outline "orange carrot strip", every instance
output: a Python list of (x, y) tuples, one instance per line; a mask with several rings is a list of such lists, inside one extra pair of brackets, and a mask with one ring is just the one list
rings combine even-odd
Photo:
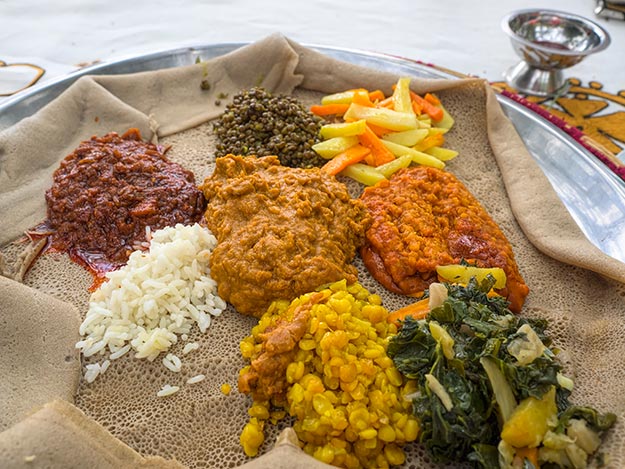
[(374, 105), (369, 96), (369, 93), (365, 90), (355, 90), (353, 95), (352, 102), (356, 104), (358, 104), (369, 107), (373, 107)]
[(412, 100), (412, 107), (416, 115), (419, 116), (422, 114), (423, 110), (423, 106), (422, 106), (414, 100)]
[(338, 154), (321, 167), (322, 170), (331, 175), (336, 175), (348, 166), (361, 161), (370, 153), (370, 149), (359, 144), (357, 144)]
[(349, 104), (327, 104), (323, 105), (312, 105), (309, 110), (314, 114), (319, 116), (336, 115), (343, 115), (347, 110), (349, 108)]
[(368, 164), (376, 167), (388, 162), (392, 161), (396, 158), (391, 151), (386, 148), (379, 138), (371, 129), (367, 123), (365, 133), (358, 135), (360, 144), (370, 149), (372, 153), (365, 159)]
[(441, 121), (444, 115), (443, 110), (439, 107), (434, 106), (434, 105), (417, 94), (411, 91), (410, 92), (411, 98), (422, 106), (423, 110), (435, 121)]
[(395, 311), (391, 313), (387, 316), (387, 322), (392, 323), (399, 325), (399, 321), (403, 321), (409, 316), (417, 320), (425, 318), (429, 312), (429, 298), (425, 298)]
[(369, 92), (369, 99), (374, 102), (377, 101), (381, 101), (385, 99), (385, 97), (384, 93), (380, 90), (374, 90), (376, 91)]
[(377, 107), (382, 107), (392, 109), (394, 109), (394, 106), (392, 97), (389, 97), (377, 103)]
[(392, 131), (386, 128), (382, 127), (369, 123), (367, 123), (367, 125), (373, 132), (376, 136), (380, 137), (384, 135), (392, 132)]
[(438, 98), (438, 97), (433, 94), (429, 93), (427, 93), (424, 95), (424, 99), (432, 104), (432, 105), (441, 107), (441, 102)]
[(426, 150), (435, 146), (442, 146), (444, 143), (444, 138), (443, 134), (437, 133), (429, 135), (420, 142), (413, 146), (414, 149), (422, 152)]

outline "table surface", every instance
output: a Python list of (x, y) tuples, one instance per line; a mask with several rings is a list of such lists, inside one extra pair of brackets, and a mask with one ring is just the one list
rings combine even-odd
[[(282, 0), (182, 0), (178, 2), (136, 0), (132, 1), (106, 0), (1, 0), (0, 5), (0, 60), (6, 64), (31, 63), (46, 69), (39, 84), (96, 61), (105, 61), (188, 45), (255, 41), (278, 31), (301, 43), (363, 50), (391, 54), (422, 61), (499, 82), (504, 71), (518, 61), (501, 26), (503, 16), (516, 9), (538, 7), (564, 11), (584, 16), (602, 25), (611, 35), (612, 43), (608, 49), (589, 57), (564, 73), (585, 83), (600, 81), (605, 89), (615, 93), (625, 88), (625, 21), (602, 19), (594, 16), (594, 0), (556, 0), (545, 2), (522, 0), (468, 2), (464, 0), (447, 0), (437, 3), (420, 1), (320, 0), (287, 3)], [(9, 71), (0, 66), (0, 84)]]

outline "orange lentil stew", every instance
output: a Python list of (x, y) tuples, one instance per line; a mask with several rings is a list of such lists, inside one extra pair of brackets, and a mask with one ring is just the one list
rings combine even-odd
[(507, 286), (500, 293), (508, 299), (512, 311), (519, 312), (529, 291), (519, 272), (511, 246), (502, 231), (467, 188), (450, 172), (423, 166), (404, 169), (394, 175), (390, 181), (382, 181), (375, 186), (366, 188), (361, 198), (365, 202), (373, 221), (366, 233), (366, 243), (361, 252), (365, 265), (375, 278), (390, 290), (400, 294), (419, 295), (437, 279), (436, 267), (466, 261), (481, 267), (501, 267), (507, 275)]

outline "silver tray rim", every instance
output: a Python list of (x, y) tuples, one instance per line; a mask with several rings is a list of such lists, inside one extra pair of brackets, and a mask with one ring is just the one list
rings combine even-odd
[[(527, 148), (549, 180), (560, 199), (589, 241), (605, 253), (625, 263), (625, 182), (613, 172), (594, 155), (564, 131), (521, 104), (501, 94), (497, 94), (497, 99), (505, 113), (519, 133)], [(0, 103), (0, 133), (25, 118), (29, 117), (57, 97), (79, 78), (86, 75), (121, 74), (157, 70), (193, 64), (197, 58), (204, 60), (224, 55), (252, 42), (226, 42), (188, 45), (141, 54), (129, 55), (91, 65), (33, 86)], [(458, 75), (412, 59), (354, 48), (347, 48), (305, 43), (301, 45), (334, 58), (359, 65), (372, 67), (395, 73), (402, 72), (425, 78), (460, 79)]]

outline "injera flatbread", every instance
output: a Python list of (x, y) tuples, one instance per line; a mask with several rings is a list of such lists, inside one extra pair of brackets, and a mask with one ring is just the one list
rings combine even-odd
[[(577, 381), (572, 401), (616, 413), (619, 419), (602, 449), (611, 457), (609, 467), (625, 467), (625, 443), (620, 436), (625, 429), (625, 325), (623, 309), (625, 266), (596, 249), (584, 237), (500, 109), (489, 87), (482, 80), (412, 80), (415, 92), (436, 91), (457, 122), (447, 135), (446, 145), (461, 152), (446, 168), (456, 174), (482, 203), (511, 242), (522, 274), (531, 290), (523, 314), (548, 317), (557, 345), (567, 350), (567, 370)], [(0, 134), (0, 209), (7, 228), (0, 236), (0, 243), (8, 243), (45, 217), (44, 192), (60, 159), (73, 150), (79, 141), (114, 130), (122, 133), (130, 126), (140, 127), (145, 136), (173, 146), (168, 156), (194, 172), (199, 183), (213, 171), (214, 140), (208, 120), (218, 115), (235, 90), (259, 84), (271, 91), (292, 92), (308, 104), (318, 101), (321, 95), (355, 87), (380, 88), (388, 94), (397, 76), (332, 60), (276, 34), (260, 42), (210, 62), (177, 69), (122, 76), (84, 78), (42, 111)], [(247, 462), (237, 440), (245, 421), (249, 398), (236, 392), (237, 370), (243, 365), (237, 343), (248, 334), (254, 320), (228, 309), (203, 336), (196, 331), (190, 338), (202, 344), (199, 350), (184, 357), (182, 373), (170, 373), (158, 361), (150, 363), (125, 356), (111, 364), (109, 370), (90, 385), (81, 380), (75, 398), (76, 405), (123, 442), (143, 455), (155, 455), (177, 460), (191, 467), (229, 467)], [(85, 315), (90, 275), (61, 255), (42, 255), (26, 277), (25, 284), (52, 296), (72, 303)], [(389, 293), (373, 280), (357, 258), (361, 282), (371, 291), (381, 295), (388, 310), (406, 304), (409, 300)], [(433, 467), (419, 445), (407, 447), (409, 467)], [(178, 393), (165, 399), (155, 395), (164, 383), (182, 386)], [(262, 452), (268, 451), (280, 430), (270, 427)], [(195, 385), (184, 385), (186, 379), (201, 372), (209, 378)], [(236, 390), (226, 397), (218, 389), (226, 382)], [(209, 91), (200, 90), (202, 79), (214, 80)], [(218, 107), (215, 103), (218, 92), (230, 95)], [(59, 443), (55, 439), (40, 436), (42, 445)], [(15, 245), (3, 250), (10, 257), (15, 257)], [(350, 183), (350, 190), (355, 197), (362, 188)], [(181, 357), (182, 343), (170, 350)]]
[(65, 401), (53, 400), (0, 435), (0, 468), (73, 468), (86, 467), (102, 469), (128, 468), (179, 469), (185, 467), (173, 461), (167, 461), (159, 457), (144, 457), (119, 441), (100, 425), (89, 418), (81, 411)]
[(44, 293), (4, 277), (0, 276), (0, 330), (5, 331), (0, 337), (0, 368), (3, 373), (0, 382), (0, 392), (4, 411), (0, 412), (0, 432), (17, 423), (27, 415), (31, 408), (41, 406), (54, 399), (62, 399), (72, 402), (81, 372), (79, 353), (71, 343), (80, 338), (77, 328), (80, 324), (80, 316), (77, 309), (69, 303), (55, 299)]

